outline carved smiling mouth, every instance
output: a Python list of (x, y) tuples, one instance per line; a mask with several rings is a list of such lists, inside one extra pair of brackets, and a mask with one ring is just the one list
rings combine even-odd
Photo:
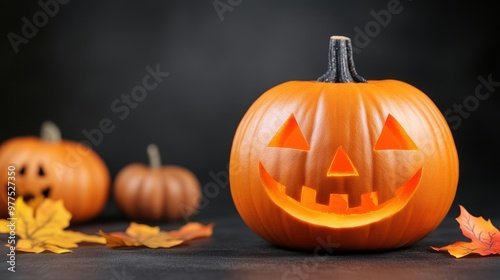
[[(327, 219), (328, 224), (340, 216), (344, 225), (353, 226), (364, 224), (366, 221), (379, 220), (398, 212), (406, 205), (419, 185), (422, 174), (422, 167), (405, 183), (395, 190), (394, 197), (380, 204), (378, 202), (378, 194), (376, 191), (367, 193), (361, 195), (361, 205), (354, 207), (349, 207), (349, 195), (332, 193), (327, 206), (316, 202), (316, 190), (307, 186), (303, 186), (301, 192), (300, 201), (286, 195), (286, 186), (275, 180), (267, 171), (261, 163), (259, 163), (259, 172), (261, 180), (268, 195), (274, 203), (287, 212), (299, 218), (311, 220), (311, 216), (321, 224), (320, 220)], [(350, 221), (348, 217), (353, 217)]]
[[(33, 193), (28, 193), (23, 196), (23, 200), (26, 202), (28, 202), (36, 198), (36, 195), (32, 194)], [(47, 187), (41, 191), (41, 197), (45, 198), (49, 197), (51, 189), (49, 188), (51, 187)]]

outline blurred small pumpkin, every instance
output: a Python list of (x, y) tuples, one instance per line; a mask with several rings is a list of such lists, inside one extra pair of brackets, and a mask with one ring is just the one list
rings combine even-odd
[(160, 220), (169, 221), (176, 220), (189, 217), (195, 212), (199, 204), (201, 196), (201, 189), (199, 181), (193, 173), (187, 169), (179, 166), (171, 165), (162, 166), (159, 150), (156, 145), (152, 144), (147, 147), (150, 164), (149, 167), (143, 164), (137, 163), (133, 163), (123, 168), (117, 175), (114, 185), (114, 190), (115, 200), (126, 216), (132, 219)]
[[(110, 182), (110, 175), (104, 162), (92, 149), (80, 143), (61, 139), (60, 129), (52, 122), (46, 122), (42, 125), (40, 138), (30, 136), (13, 138), (4, 142), (0, 147), (0, 168), (6, 171), (8, 166), (14, 166), (16, 174), (15, 179), (15, 196), (23, 196), (25, 201), (29, 201), (36, 197), (50, 198), (55, 200), (63, 199), (65, 207), (72, 213), (71, 223), (87, 221), (101, 213), (107, 201)], [(0, 212), (3, 217), (7, 216), (7, 192), (3, 190), (0, 194)], [(7, 187), (7, 172), (0, 172), (0, 184)]]

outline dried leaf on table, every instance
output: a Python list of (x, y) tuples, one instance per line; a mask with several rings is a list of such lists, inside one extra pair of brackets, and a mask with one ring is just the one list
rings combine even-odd
[(15, 221), (15, 233), (20, 238), (15, 245), (17, 251), (40, 253), (45, 251), (49, 251), (55, 253), (62, 253), (71, 252), (70, 248), (76, 248), (80, 242), (88, 242), (104, 244), (105, 238), (95, 235), (89, 235), (74, 231), (64, 230), (70, 224), (71, 214), (65, 208), (62, 200), (55, 201), (50, 199), (45, 199), (37, 204), (36, 208), (31, 207), (23, 201), (22, 197), (18, 197), (15, 203), (15, 216), (11, 216), (11, 220), (0, 220), (2, 227), (0, 233), (6, 233), (10, 231), (8, 225)]
[(125, 232), (119, 232), (107, 233), (100, 231), (101, 236), (106, 237), (106, 245), (109, 247), (122, 247), (143, 246), (151, 248), (168, 248), (176, 246), (193, 239), (211, 236), (213, 231), (213, 224), (205, 225), (198, 223), (191, 222), (176, 230), (167, 232), (161, 231), (159, 227), (153, 227), (146, 225), (132, 222)]
[(471, 240), (470, 242), (458, 241), (454, 243), (440, 248), (430, 247), (437, 251), (447, 251), (456, 258), (460, 258), (470, 254), (478, 254), (482, 256), (500, 254), (500, 231), (491, 223), (491, 219), (486, 221), (483, 217), (473, 217), (464, 207), (460, 205), (461, 215), (456, 219), (460, 225), (463, 235)]

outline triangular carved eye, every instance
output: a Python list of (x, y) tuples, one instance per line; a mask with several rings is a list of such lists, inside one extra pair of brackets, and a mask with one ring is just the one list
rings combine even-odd
[(298, 124), (293, 114), (292, 113), (287, 120), (278, 131), (268, 145), (268, 147), (276, 147), (294, 149), (300, 150), (309, 151), (310, 148), (302, 133)]
[(374, 150), (418, 150), (416, 145), (399, 123), (393, 116), (389, 114), (387, 118), (381, 133), (375, 145)]

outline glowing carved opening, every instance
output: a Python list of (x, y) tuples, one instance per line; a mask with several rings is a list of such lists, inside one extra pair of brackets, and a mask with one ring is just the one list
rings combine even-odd
[(418, 150), (418, 148), (399, 123), (393, 116), (389, 114), (387, 118), (381, 133), (374, 148), (376, 150)]
[(310, 147), (304, 137), (293, 114), (292, 113), (287, 120), (282, 126), (267, 146), (271, 147), (275, 147), (295, 149), (309, 151)]
[[(391, 215), (401, 210), (408, 202), (419, 185), (422, 175), (422, 167), (406, 182), (395, 190), (392, 198), (384, 202), (379, 201), (379, 195), (377, 191), (368, 192), (361, 195), (361, 205), (354, 207), (349, 207), (349, 202), (350, 198), (348, 194), (331, 193), (329, 202), (325, 205), (316, 202), (317, 190), (309, 186), (302, 186), (300, 199), (294, 199), (286, 194), (286, 186), (273, 179), (260, 162), (259, 167), (260, 177), (266, 191), (270, 198), (283, 209), (288, 212), (297, 217), (302, 217), (311, 222), (317, 220), (318, 224), (328, 224), (339, 218), (334, 215), (340, 215), (341, 223), (345, 226), (356, 226), (372, 220), (379, 220), (386, 216)], [(351, 216), (353, 214), (359, 214)]]
[(327, 174), (328, 177), (333, 177), (354, 176), (359, 176), (357, 171), (349, 157), (342, 146), (339, 146), (336, 152)]

